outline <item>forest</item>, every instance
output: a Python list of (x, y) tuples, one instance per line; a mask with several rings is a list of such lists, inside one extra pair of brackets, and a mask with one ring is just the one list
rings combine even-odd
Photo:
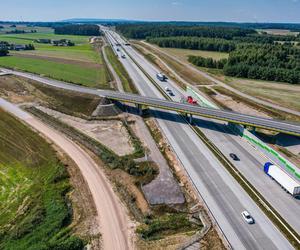
[(95, 25), (87, 24), (79, 25), (75, 25), (67, 24), (69, 25), (58, 26), (54, 27), (54, 30), (55, 34), (71, 35), (75, 35), (94, 36), (98, 36), (100, 35), (100, 31), (99, 26)]
[(155, 44), (161, 47), (178, 48), (190, 49), (199, 50), (214, 51), (225, 52), (229, 52), (235, 49), (236, 45), (236, 43), (232, 41), (219, 38), (214, 38), (192, 37), (187, 37), (184, 36), (180, 37), (168, 37), (152, 38), (148, 38), (147, 41), (151, 43)]
[(246, 44), (241, 44), (235, 50), (230, 53), (228, 60), (224, 67), (224, 71), (225, 75), (249, 78), (256, 79), (286, 82), (294, 84), (300, 84), (300, 49), (296, 47), (283, 45), (268, 45)]
[(184, 26), (160, 24), (150, 24), (139, 25), (141, 24), (125, 24), (116, 26), (117, 31), (121, 32), (124, 36), (128, 38), (139, 39), (145, 39), (149, 37), (159, 37), (182, 36), (206, 37), (213, 38), (218, 38), (231, 39), (234, 37), (243, 37), (247, 35), (256, 33), (256, 31), (252, 29), (244, 29), (233, 27), (227, 27), (205, 26)]

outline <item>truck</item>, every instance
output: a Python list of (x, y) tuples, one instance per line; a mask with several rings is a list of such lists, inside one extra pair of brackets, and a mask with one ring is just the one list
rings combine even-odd
[(282, 188), (293, 196), (299, 196), (300, 194), (300, 183), (299, 183), (290, 176), (283, 170), (279, 167), (270, 162), (266, 162), (264, 165), (264, 172), (279, 184)]
[(161, 81), (164, 81), (168, 78), (162, 73), (157, 73), (156, 75), (157, 79)]

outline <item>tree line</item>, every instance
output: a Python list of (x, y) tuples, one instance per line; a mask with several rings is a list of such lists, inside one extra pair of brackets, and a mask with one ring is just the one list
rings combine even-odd
[(54, 27), (54, 30), (55, 34), (72, 35), (76, 35), (93, 36), (97, 36), (101, 35), (99, 27), (100, 26), (87, 24), (83, 24), (81, 25), (66, 25)]
[(256, 31), (252, 29), (245, 29), (234, 27), (227, 27), (205, 26), (181, 26), (177, 25), (155, 24), (123, 24), (116, 27), (117, 31), (121, 32), (125, 36), (128, 38), (139, 39), (145, 39), (148, 37), (159, 37), (182, 36), (204, 37), (215, 38), (231, 39), (234, 37), (243, 37), (247, 35), (256, 33)]
[(209, 68), (212, 68), (223, 69), (224, 67), (227, 63), (227, 59), (213, 60), (215, 59), (210, 58), (206, 58), (199, 56), (189, 56), (188, 59), (188, 61), (197, 66)]
[(232, 41), (227, 40), (218, 38), (211, 38), (189, 37), (162, 37), (160, 38), (148, 38), (147, 41), (151, 43), (155, 44), (161, 47), (181, 48), (185, 49), (202, 50), (211, 51), (228, 52), (233, 51), (236, 47), (236, 43)]

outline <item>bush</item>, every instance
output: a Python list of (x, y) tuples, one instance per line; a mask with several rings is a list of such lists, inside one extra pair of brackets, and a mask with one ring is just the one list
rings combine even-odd
[(174, 232), (178, 232), (188, 230), (196, 229), (196, 226), (191, 223), (188, 218), (186, 214), (170, 214), (168, 215), (162, 216), (156, 219), (146, 218), (145, 223), (147, 225), (142, 225), (137, 229), (137, 233), (144, 239), (151, 240), (155, 239), (160, 238), (164, 235), (169, 234)]

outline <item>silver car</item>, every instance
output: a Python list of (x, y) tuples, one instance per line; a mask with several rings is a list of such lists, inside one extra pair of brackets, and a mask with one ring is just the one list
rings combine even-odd
[(249, 224), (254, 224), (254, 220), (252, 216), (250, 215), (248, 211), (243, 211), (241, 214), (244, 220)]

